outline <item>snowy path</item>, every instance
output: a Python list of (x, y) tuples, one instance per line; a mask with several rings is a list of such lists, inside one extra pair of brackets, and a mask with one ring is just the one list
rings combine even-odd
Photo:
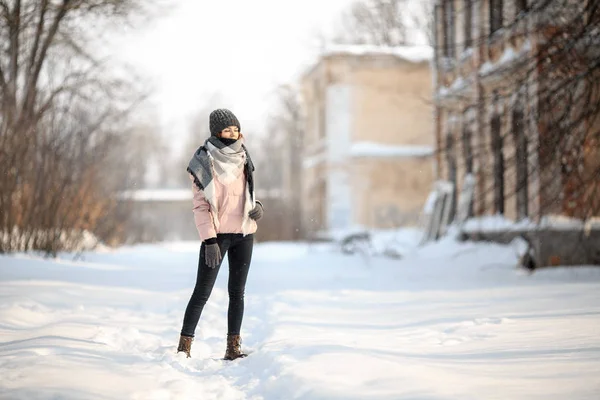
[(408, 399), (431, 400), (454, 399), (599, 399), (600, 387), (600, 269), (555, 270), (528, 276), (513, 271), (514, 255), (508, 247), (442, 243), (399, 261), (377, 259), (366, 265), (360, 257), (348, 257), (330, 252), (325, 246), (313, 247), (297, 244), (262, 244), (257, 247), (247, 290), (246, 315), (243, 328), (244, 348), (252, 352), (250, 357), (229, 364), (220, 360), (225, 347), (227, 270), (224, 266), (197, 332), (190, 360), (174, 353), (182, 316), (195, 276), (198, 243), (129, 247), (114, 252), (85, 254), (82, 260), (72, 261), (68, 256), (53, 262), (26, 256), (0, 257), (0, 399)]

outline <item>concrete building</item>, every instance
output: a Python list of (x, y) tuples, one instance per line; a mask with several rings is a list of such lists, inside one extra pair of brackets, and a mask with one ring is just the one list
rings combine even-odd
[(433, 147), (434, 143), (431, 100), (432, 81), (430, 65), (432, 50), (428, 47), (383, 48), (368, 46), (332, 46), (324, 51), (318, 62), (303, 77), (301, 85), (305, 108), (306, 123), (303, 158), (303, 181), (302, 200), (304, 220), (308, 232), (332, 231), (354, 227), (390, 228), (408, 224), (415, 224), (432, 185), (433, 175)]

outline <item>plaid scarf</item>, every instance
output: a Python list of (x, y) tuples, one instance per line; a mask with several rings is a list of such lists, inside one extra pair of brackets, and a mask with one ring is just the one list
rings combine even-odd
[(232, 183), (238, 178), (241, 173), (245, 173), (246, 181), (246, 191), (242, 229), (243, 234), (249, 233), (251, 221), (247, 214), (255, 207), (253, 173), (255, 169), (247, 149), (239, 140), (228, 146), (223, 143), (216, 136), (211, 136), (194, 154), (187, 167), (187, 172), (191, 174), (197, 187), (204, 192), (205, 197), (209, 203), (215, 227), (218, 231), (219, 226), (218, 211), (218, 203), (215, 191), (214, 178), (224, 185)]

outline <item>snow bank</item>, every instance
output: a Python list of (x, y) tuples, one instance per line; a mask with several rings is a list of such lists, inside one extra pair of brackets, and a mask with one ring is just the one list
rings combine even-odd
[[(403, 227), (398, 229), (390, 229), (380, 230), (370, 229), (358, 226), (355, 226), (350, 228), (344, 229), (331, 230), (317, 234), (315, 238), (326, 240), (332, 242), (335, 249), (340, 250), (347, 254), (358, 254), (364, 257), (382, 257), (401, 258), (410, 253), (416, 251), (424, 233), (420, 229)], [(368, 259), (366, 261), (370, 263), (377, 261)]]
[(534, 228), (534, 223), (528, 219), (517, 222), (512, 221), (501, 215), (490, 215), (492, 216), (487, 216), (472, 218), (466, 221), (462, 228), (463, 232), (474, 232), (481, 231), (496, 232), (501, 231), (522, 230)]
[(550, 215), (542, 217), (539, 223), (526, 219), (516, 222), (508, 219), (501, 215), (494, 215), (492, 216), (487, 216), (468, 219), (462, 228), (464, 232), (471, 232), (486, 231), (490, 232), (509, 231), (539, 230), (543, 229), (562, 230), (571, 230), (600, 229), (600, 219), (594, 218), (584, 221), (559, 215)]
[(390, 230), (377, 230), (372, 233), (372, 243), (373, 255), (385, 256), (395, 258), (401, 258), (416, 251), (419, 244), (423, 236), (423, 232), (419, 229), (413, 228), (400, 228), (402, 229)]

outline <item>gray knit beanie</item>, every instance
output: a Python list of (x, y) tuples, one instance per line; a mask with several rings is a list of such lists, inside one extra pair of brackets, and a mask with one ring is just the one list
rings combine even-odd
[(230, 110), (224, 109), (217, 109), (212, 111), (209, 117), (210, 132), (212, 136), (216, 136), (220, 133), (226, 128), (230, 126), (236, 126), (241, 132), (241, 127), (239, 122), (237, 118)]

